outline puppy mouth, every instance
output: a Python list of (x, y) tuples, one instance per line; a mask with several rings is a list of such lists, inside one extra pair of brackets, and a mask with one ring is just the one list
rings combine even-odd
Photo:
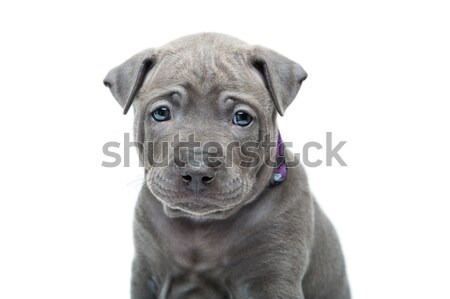
[(163, 206), (165, 214), (170, 217), (178, 217), (185, 216), (198, 219), (203, 218), (220, 218), (228, 213), (240, 204), (242, 196), (245, 190), (245, 186), (238, 177), (222, 183), (225, 188), (217, 188), (211, 189), (205, 188), (194, 192), (178, 182), (154, 172), (149, 172), (146, 184), (150, 191)]
[(210, 204), (200, 204), (187, 202), (179, 203), (178, 204), (172, 205), (166, 203), (165, 206), (172, 214), (187, 214), (193, 216), (205, 216), (215, 214), (219, 214), (235, 207), (235, 205), (228, 207), (221, 207), (216, 205)]

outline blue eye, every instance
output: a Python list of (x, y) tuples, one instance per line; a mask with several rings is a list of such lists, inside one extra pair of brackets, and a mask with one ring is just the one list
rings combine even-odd
[(233, 117), (233, 122), (235, 125), (242, 126), (244, 127), (249, 125), (252, 122), (253, 118), (249, 114), (244, 111), (241, 110), (236, 112)]
[(166, 107), (160, 107), (152, 112), (151, 114), (153, 119), (156, 121), (160, 122), (169, 120), (171, 117), (170, 110)]

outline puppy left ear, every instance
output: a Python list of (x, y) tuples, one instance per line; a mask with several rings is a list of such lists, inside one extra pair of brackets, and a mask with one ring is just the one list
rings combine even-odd
[(307, 78), (307, 74), (300, 65), (270, 49), (259, 46), (255, 46), (252, 51), (251, 63), (258, 71), (262, 75), (265, 85), (269, 92), (273, 100), (278, 113), (283, 116), (286, 109), (295, 98), (303, 81)]
[(123, 113), (126, 114), (130, 108), (137, 93), (144, 82), (146, 75), (156, 63), (155, 49), (147, 49), (135, 55), (120, 65), (109, 71), (103, 82), (105, 86), (109, 87), (114, 97), (123, 108)]

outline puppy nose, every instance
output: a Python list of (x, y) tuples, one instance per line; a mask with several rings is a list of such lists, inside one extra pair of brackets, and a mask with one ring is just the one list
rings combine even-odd
[(193, 191), (198, 191), (204, 188), (213, 181), (215, 174), (216, 170), (210, 167), (203, 166), (201, 167), (193, 167), (185, 168), (180, 171), (182, 181), (187, 185), (187, 187)]

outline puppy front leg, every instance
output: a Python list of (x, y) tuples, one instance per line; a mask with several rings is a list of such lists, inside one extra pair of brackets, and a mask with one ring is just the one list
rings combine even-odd
[(131, 299), (157, 299), (158, 297), (157, 293), (158, 289), (157, 282), (155, 282), (144, 260), (139, 257), (135, 257), (132, 268), (131, 291)]

